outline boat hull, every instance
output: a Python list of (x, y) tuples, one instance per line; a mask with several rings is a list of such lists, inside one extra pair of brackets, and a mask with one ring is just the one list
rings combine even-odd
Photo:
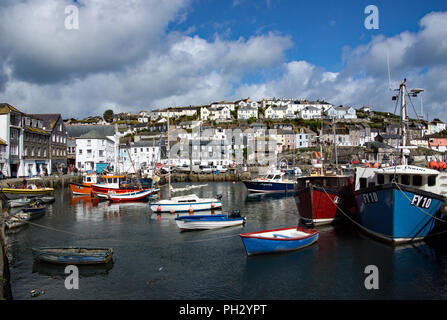
[(8, 199), (13, 200), (18, 199), (24, 197), (35, 197), (39, 196), (52, 195), (55, 189), (51, 188), (30, 189), (10, 188), (1, 188), (0, 190)]
[(443, 197), (435, 194), (412, 188), (390, 184), (378, 187), (365, 189), (361, 191), (356, 191), (355, 196), (358, 211), (357, 220), (362, 229), (371, 235), (393, 244), (397, 244), (421, 240), (427, 237), (447, 232), (447, 223), (437, 220), (440, 219), (447, 220), (440, 210), (445, 201)]
[(148, 204), (151, 210), (156, 213), (161, 212), (159, 213), (182, 212), (196, 211), (209, 210), (213, 210), (218, 209), (222, 207), (222, 201), (217, 201), (215, 202), (209, 202), (178, 204), (164, 204), (160, 203), (152, 204)]
[(200, 230), (215, 229), (236, 226), (241, 225), (245, 222), (245, 218), (229, 218), (225, 215), (200, 215), (196, 216), (185, 216), (176, 218), (176, 223), (180, 230)]
[(289, 192), (293, 192), (295, 184), (295, 183), (277, 182), (273, 182), (251, 181), (243, 181), (246, 187), (249, 192), (260, 193), (272, 193)]
[(97, 264), (106, 264), (112, 260), (113, 256), (113, 250), (109, 249), (86, 249), (80, 248), (77, 250), (83, 250), (86, 252), (78, 252), (80, 253), (73, 252), (75, 248), (46, 248), (36, 249), (32, 248), (32, 253), (35, 259), (38, 260), (51, 263), (64, 264), (86, 265)]
[(69, 185), (73, 195), (90, 195), (92, 190), (91, 185), (79, 184), (74, 183), (70, 183)]
[[(319, 237), (319, 231), (315, 230), (310, 230), (299, 227), (293, 227), (291, 228), (287, 228), (240, 234), (240, 236), (243, 242), (247, 255), (273, 253), (298, 250), (311, 245), (317, 241)], [(285, 234), (289, 235), (293, 235), (295, 231), (299, 231), (296, 237), (284, 237)]]
[(356, 206), (353, 194), (353, 184), (350, 177), (346, 176), (316, 176), (314, 177), (308, 177), (299, 179), (294, 195), (300, 218), (300, 224), (309, 227), (329, 224), (344, 218), (347, 215), (352, 218), (356, 213)]
[(142, 191), (142, 189), (138, 189), (120, 188), (109, 187), (97, 185), (92, 185), (91, 188), (92, 193), (95, 194), (107, 194), (110, 192), (115, 192), (116, 194), (127, 193), (133, 192)]
[(96, 194), (100, 197), (105, 198), (113, 202), (125, 202), (138, 201), (142, 201), (146, 200), (153, 194), (158, 190), (154, 189), (156, 190), (149, 189), (151, 190), (146, 190), (128, 193), (112, 194), (113, 193), (105, 194)]

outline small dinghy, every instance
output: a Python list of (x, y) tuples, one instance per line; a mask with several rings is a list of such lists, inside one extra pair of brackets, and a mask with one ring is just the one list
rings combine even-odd
[(6, 218), (5, 220), (5, 224), (8, 229), (12, 229), (20, 227), (26, 224), (30, 219), (30, 215), (26, 213), (17, 213)]
[(44, 197), (39, 197), (38, 199), (47, 204), (50, 203), (56, 202), (55, 201), (55, 197), (51, 196), (42, 196)]
[(67, 264), (106, 264), (112, 260), (113, 256), (113, 249), (95, 248), (84, 248), (72, 247), (64, 248), (56, 247), (52, 248), (49, 247), (45, 248), (32, 248), (32, 253), (36, 260), (52, 263)]
[(200, 198), (195, 194), (183, 195), (185, 196), (174, 197), (170, 199), (156, 201), (156, 202), (149, 203), (149, 206), (152, 211), (156, 213), (171, 212), (189, 212), (205, 210), (212, 210), (217, 209), (222, 207), (221, 195), (217, 195), (216, 198)]
[(195, 215), (187, 216), (189, 215), (182, 216), (175, 218), (176, 223), (178, 227), (182, 230), (199, 230), (214, 229), (234, 226), (241, 225), (245, 222), (245, 217), (241, 217), (239, 211), (234, 211), (230, 214), (225, 214), (203, 215)]
[(314, 229), (307, 229), (300, 227), (292, 227), (290, 228), (286, 228), (262, 231), (240, 234), (242, 240), (247, 254), (248, 255), (267, 253), (271, 253), (297, 250), (309, 246), (317, 241), (319, 237), (319, 231)]
[(28, 199), (24, 197), (24, 198), (17, 199), (13, 200), (9, 200), (9, 204), (10, 208), (13, 208), (25, 206), (29, 205), (31, 201), (31, 199)]
[(159, 191), (159, 189), (147, 189), (143, 190), (131, 192), (121, 193), (116, 193), (112, 191), (106, 194), (102, 194), (100, 193), (96, 194), (99, 198), (104, 198), (113, 202), (123, 202), (138, 201), (142, 201), (147, 200), (150, 196)]
[(40, 217), (44, 215), (45, 215), (46, 206), (43, 202), (43, 201), (36, 199), (35, 203), (32, 205), (22, 209), (22, 212), (30, 215), (30, 220), (32, 220)]

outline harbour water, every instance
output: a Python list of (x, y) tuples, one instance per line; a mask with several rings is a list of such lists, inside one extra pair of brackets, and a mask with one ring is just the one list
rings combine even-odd
[[(166, 214), (159, 219), (145, 203), (110, 204), (106, 202), (92, 203), (90, 199), (72, 197), (68, 188), (55, 191), (56, 202), (48, 206), (46, 215), (20, 230), (7, 235), (13, 299), (82, 299), (86, 300), (105, 299), (133, 300), (150, 299), (185, 299), (190, 300), (213, 299), (275, 300), (316, 299), (447, 299), (447, 238), (437, 238), (427, 242), (395, 248), (370, 238), (359, 231), (348, 222), (319, 228), (321, 232), (318, 243), (299, 251), (247, 257), (239, 233), (293, 226), (297, 224), (298, 216), (294, 198), (276, 195), (248, 196), (243, 183), (215, 182), (192, 191), (203, 198), (222, 194), (223, 211), (239, 210), (247, 218), (245, 226), (215, 230), (179, 232), (172, 215)], [(114, 262), (105, 266), (79, 266), (79, 289), (66, 290), (64, 267), (35, 262), (31, 253), (31, 247), (64, 246), (111, 247), (114, 251)], [(364, 269), (371, 265), (377, 266), (379, 289), (366, 289), (365, 284), (369, 275)], [(40, 296), (31, 297), (30, 290), (39, 290)], [(176, 183), (175, 188), (182, 188), (186, 183)]]

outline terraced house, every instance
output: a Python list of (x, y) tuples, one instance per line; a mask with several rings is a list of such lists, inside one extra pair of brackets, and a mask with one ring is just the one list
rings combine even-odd
[(49, 172), (49, 134), (43, 128), (43, 121), (31, 115), (26, 114), (14, 107), (6, 103), (0, 105), (0, 137), (6, 144), (6, 149), (3, 157), (4, 161), (2, 168), (3, 174), (8, 177), (29, 177)]
[(51, 174), (51, 171), (49, 157), (49, 140), (50, 134), (43, 129), (43, 121), (31, 115), (25, 115), (22, 117), (23, 125), (23, 148), (21, 166), (19, 170), (20, 176), (26, 176), (30, 177), (43, 174)]
[(65, 124), (63, 121), (61, 114), (33, 114), (32, 116), (36, 118), (41, 120), (43, 124), (43, 129), (50, 135), (49, 142), (49, 167), (50, 171), (49, 174), (55, 173), (67, 167), (67, 132)]

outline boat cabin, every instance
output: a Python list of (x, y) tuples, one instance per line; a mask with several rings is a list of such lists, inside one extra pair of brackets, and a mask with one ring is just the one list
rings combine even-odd
[(83, 176), (83, 184), (89, 185), (97, 183), (98, 179), (97, 175), (93, 174), (90, 174)]
[(446, 195), (447, 191), (444, 192), (447, 181), (447, 176), (435, 170), (413, 166), (405, 165), (385, 168), (356, 168), (355, 181), (355, 190), (357, 190), (390, 184), (394, 182), (404, 186), (411, 187), (435, 193)]
[(328, 176), (323, 175), (321, 176), (310, 176), (302, 177), (297, 179), (297, 188), (305, 188), (311, 185), (319, 187), (325, 187), (333, 189), (339, 189), (347, 187), (352, 183), (352, 177), (348, 176), (342, 176), (338, 175)]
[(110, 175), (105, 175), (100, 178), (101, 184), (103, 186), (105, 186), (119, 188), (122, 181), (125, 180), (125, 176), (121, 175), (120, 176)]

